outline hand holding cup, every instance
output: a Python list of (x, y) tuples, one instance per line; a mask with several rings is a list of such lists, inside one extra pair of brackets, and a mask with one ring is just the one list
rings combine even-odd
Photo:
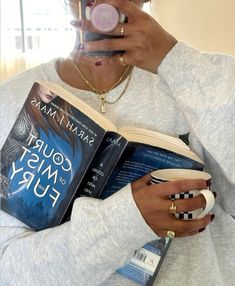
[[(159, 237), (166, 237), (169, 233), (173, 233), (175, 237), (191, 236), (203, 231), (214, 218), (214, 214), (207, 214), (207, 213), (214, 203), (214, 195), (208, 188), (211, 177), (210, 177), (209, 181), (203, 176), (197, 176), (192, 178), (186, 175), (177, 178), (170, 181), (163, 182), (155, 184), (151, 183), (151, 175), (148, 175), (132, 183), (133, 196), (137, 206), (146, 222)], [(194, 218), (188, 220), (177, 218), (176, 214), (192, 213), (194, 211)], [(179, 196), (186, 192), (194, 194), (195, 195), (186, 199)], [(172, 202), (173, 202), (173, 207), (176, 207), (174, 214), (170, 211), (172, 207)], [(206, 199), (204, 193), (211, 192)], [(208, 201), (210, 201), (210, 205), (208, 208)], [(205, 173), (203, 172), (199, 172), (198, 174)], [(196, 193), (200, 195), (195, 196)], [(198, 217), (194, 219), (196, 215)]]

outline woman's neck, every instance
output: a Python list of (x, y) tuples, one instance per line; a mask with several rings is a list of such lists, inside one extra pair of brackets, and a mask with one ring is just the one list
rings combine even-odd
[[(58, 73), (62, 80), (71, 86), (77, 88), (85, 90), (92, 90), (91, 86), (84, 80), (84, 78), (94, 87), (98, 90), (102, 92), (108, 90), (112, 87), (114, 87), (122, 75), (125, 75), (121, 78), (120, 83), (129, 75), (129, 71), (125, 72), (129, 66), (124, 66), (108, 65), (104, 60), (104, 64), (99, 65), (95, 65), (96, 61), (101, 61), (102, 64), (102, 58), (98, 59), (93, 57), (87, 57), (82, 56), (80, 60), (76, 60), (76, 61), (71, 58), (60, 61), (58, 65)], [(84, 77), (83, 79), (79, 71), (79, 69)]]

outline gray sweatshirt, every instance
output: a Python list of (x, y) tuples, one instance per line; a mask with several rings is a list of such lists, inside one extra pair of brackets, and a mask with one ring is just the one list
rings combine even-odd
[[(125, 94), (117, 103), (108, 106), (107, 117), (119, 127), (132, 126), (147, 128), (175, 136), (190, 132), (190, 147), (206, 162), (206, 170), (213, 175), (213, 190), (217, 192), (217, 201), (213, 211), (215, 219), (204, 232), (192, 237), (174, 239), (161, 268), (154, 285), (163, 286), (203, 286), (231, 286), (235, 280), (235, 220), (231, 217), (235, 215), (235, 58), (225, 55), (214, 55), (202, 53), (182, 43), (178, 43), (162, 62), (157, 75), (135, 68), (130, 84)], [(129, 184), (121, 190), (104, 201), (88, 198), (80, 198), (75, 201), (70, 221), (57, 227), (37, 232), (0, 210), (0, 286), (7, 286), (55, 286), (74, 285), (78, 286), (113, 285), (136, 285), (114, 271), (129, 261), (136, 249), (157, 237), (145, 222), (134, 202)], [(99, 106), (98, 98), (94, 93), (75, 89), (63, 82), (59, 77), (55, 68), (56, 59), (16, 76), (3, 84), (1, 88), (0, 131), (0, 147), (3, 144), (34, 81), (47, 80), (58, 84), (89, 104), (97, 110)], [(108, 97), (113, 100), (119, 96), (126, 82), (124, 82), (109, 93)]]

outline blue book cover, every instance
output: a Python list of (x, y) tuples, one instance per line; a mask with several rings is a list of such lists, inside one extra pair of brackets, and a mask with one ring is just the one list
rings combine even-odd
[(56, 226), (66, 219), (65, 215), (70, 206), (88, 167), (105, 133), (104, 129), (77, 108), (70, 104), (65, 100), (39, 83), (35, 83), (32, 88), (18, 117), (13, 126), (6, 141), (1, 150), (1, 208), (10, 214), (36, 230), (40, 230), (46, 228)]

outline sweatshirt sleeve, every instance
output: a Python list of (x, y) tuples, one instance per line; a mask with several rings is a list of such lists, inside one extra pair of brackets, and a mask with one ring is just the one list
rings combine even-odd
[(70, 221), (60, 226), (38, 232), (33, 231), (17, 220), (2, 211), (0, 213), (0, 244), (1, 250), (0, 269), (2, 285), (48, 285), (52, 286), (65, 285), (91, 285), (93, 286), (98, 285), (129, 260), (135, 250), (148, 242), (157, 238), (145, 222), (136, 206), (132, 196), (131, 186), (129, 184), (114, 195), (103, 201), (97, 199), (87, 198), (80, 198), (75, 201)]
[(213, 181), (219, 193), (219, 200), (226, 211), (234, 216), (235, 214), (235, 174), (234, 170), (235, 166), (235, 58), (231, 56), (222, 54), (210, 54), (200, 52), (185, 44), (180, 42), (171, 50), (158, 68), (158, 73), (160, 78), (169, 89), (171, 94), (187, 119), (191, 127), (191, 131), (195, 134), (200, 143), (203, 147), (206, 164), (213, 176)]

